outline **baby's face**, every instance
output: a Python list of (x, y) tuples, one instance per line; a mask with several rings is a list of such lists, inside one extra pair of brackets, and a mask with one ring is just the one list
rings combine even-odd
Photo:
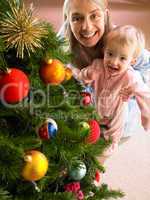
[(104, 66), (107, 67), (108, 70), (111, 74), (118, 73), (125, 71), (126, 71), (131, 64), (131, 62), (133, 59), (134, 50), (135, 50), (134, 46), (130, 45), (122, 45), (115, 41), (109, 41), (107, 44), (107, 45), (104, 52)]

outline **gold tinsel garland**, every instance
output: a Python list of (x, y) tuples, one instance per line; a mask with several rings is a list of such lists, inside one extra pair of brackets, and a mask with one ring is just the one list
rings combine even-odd
[(33, 16), (33, 11), (32, 7), (28, 8), (26, 8), (24, 4), (21, 0), (19, 6), (15, 0), (10, 1), (12, 2), (8, 1), (10, 7), (10, 11), (6, 13), (3, 14), (3, 18), (0, 21), (0, 33), (2, 37), (3, 38), (7, 48), (15, 48), (17, 52), (17, 57), (24, 58), (25, 49), (28, 54), (30, 57), (30, 53), (35, 51), (37, 48), (41, 48), (42, 46), (41, 42), (41, 38), (46, 36), (47, 35), (47, 31), (45, 25), (40, 22), (40, 20), (34, 17)]

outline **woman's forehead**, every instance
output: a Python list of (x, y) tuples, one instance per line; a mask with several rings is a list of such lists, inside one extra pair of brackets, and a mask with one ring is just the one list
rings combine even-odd
[(72, 0), (69, 7), (69, 12), (71, 15), (75, 13), (76, 14), (93, 13), (91, 12), (97, 11), (101, 11), (102, 13), (102, 8), (93, 1), (91, 0)]

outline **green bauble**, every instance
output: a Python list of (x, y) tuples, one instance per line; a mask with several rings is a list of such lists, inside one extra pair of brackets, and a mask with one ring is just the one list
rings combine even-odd
[(79, 125), (79, 130), (82, 136), (87, 136), (90, 130), (90, 127), (88, 123), (86, 122), (80, 122)]
[(72, 179), (76, 181), (78, 181), (82, 179), (82, 177), (83, 179), (86, 174), (87, 169), (86, 168), (85, 164), (82, 162), (79, 163), (79, 164), (71, 168), (69, 175), (71, 178)]

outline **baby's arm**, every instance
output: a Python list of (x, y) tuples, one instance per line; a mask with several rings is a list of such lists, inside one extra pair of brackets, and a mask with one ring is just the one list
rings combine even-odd
[(101, 70), (101, 69), (103, 62), (102, 64), (102, 60), (98, 59), (95, 59), (92, 64), (87, 67), (86, 67), (81, 70), (77, 69), (78, 68), (73, 68), (72, 71), (74, 76), (77, 80), (82, 81), (86, 84), (93, 82), (93, 79), (94, 81), (98, 73), (99, 75)]

